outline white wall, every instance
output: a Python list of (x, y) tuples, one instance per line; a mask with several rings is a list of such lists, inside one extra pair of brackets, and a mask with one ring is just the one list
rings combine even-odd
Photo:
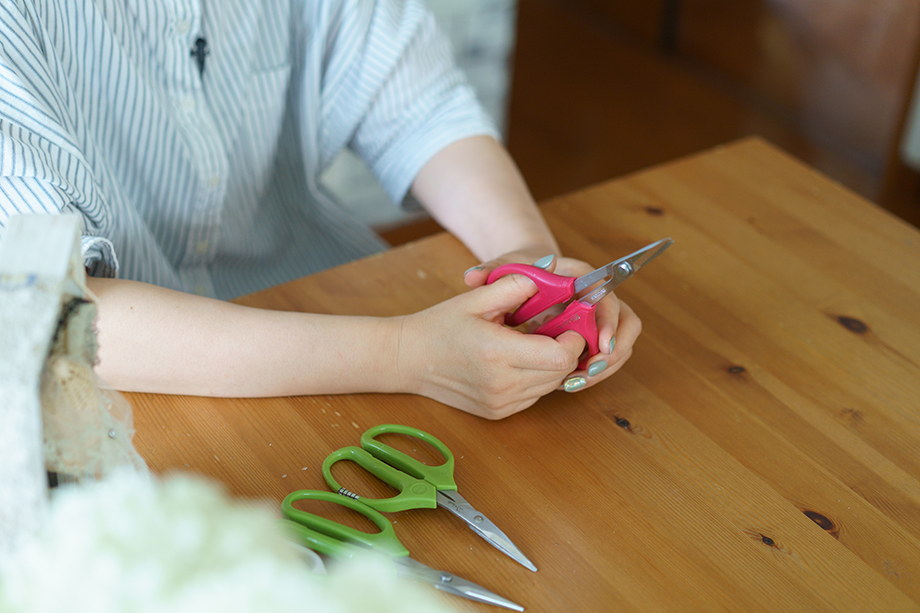
[(920, 74), (915, 81), (915, 86), (910, 108), (905, 124), (904, 133), (901, 140), (901, 155), (903, 163), (920, 173)]
[[(500, 129), (504, 132), (511, 79), (511, 63), (514, 44), (517, 0), (425, 0), (442, 29), (451, 41), (457, 63), (464, 71), (485, 109), (492, 115)], [(417, 206), (408, 201), (402, 208), (394, 205), (361, 160), (346, 150), (322, 177), (322, 184), (340, 203), (354, 211), (372, 226), (393, 225), (423, 216)]]

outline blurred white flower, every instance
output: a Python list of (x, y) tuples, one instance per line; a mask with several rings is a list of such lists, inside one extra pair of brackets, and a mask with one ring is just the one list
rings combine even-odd
[(204, 611), (239, 612), (297, 610), (335, 613), (376, 611), (385, 612), (442, 613), (447, 610), (431, 590), (397, 579), (388, 560), (374, 556), (338, 566), (328, 575), (312, 573), (308, 564), (281, 534), (274, 511), (269, 506), (232, 500), (213, 484), (187, 476), (173, 476), (160, 481), (126, 471), (116, 473), (101, 482), (60, 488), (53, 494), (49, 516), (41, 532), (0, 569), (0, 611), (7, 613), (35, 613), (73, 611), (151, 613), (155, 612), (198, 613)]

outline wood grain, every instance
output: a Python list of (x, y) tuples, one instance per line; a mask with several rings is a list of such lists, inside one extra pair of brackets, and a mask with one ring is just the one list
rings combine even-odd
[[(420, 510), (391, 515), (401, 539), (419, 561), (471, 579), (535, 611), (919, 611), (920, 603), (920, 232), (761, 141), (751, 138), (546, 202), (542, 207), (565, 253), (599, 265), (667, 235), (676, 245), (617, 291), (642, 317), (645, 329), (627, 366), (604, 384), (575, 394), (553, 393), (525, 412), (500, 422), (486, 422), (420, 397), (376, 394), (264, 399), (216, 399), (132, 394), (139, 450), (155, 471), (186, 470), (217, 479), (236, 495), (278, 502), (294, 488), (326, 488), (319, 469), (329, 451), (354, 443), (369, 426), (389, 422), (413, 424), (440, 437), (456, 453), (459, 491), (504, 530), (541, 570), (531, 574), (487, 545), (444, 510)], [(466, 290), (461, 272), (476, 262), (454, 238), (441, 234), (239, 300), (258, 307), (386, 316), (411, 312)], [(457, 610), (494, 610), (451, 598)]]

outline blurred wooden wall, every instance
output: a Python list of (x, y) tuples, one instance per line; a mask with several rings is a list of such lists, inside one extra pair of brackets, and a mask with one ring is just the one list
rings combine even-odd
[(508, 145), (539, 200), (748, 135), (760, 135), (861, 194), (920, 226), (920, 182), (899, 163), (896, 151), (917, 68), (920, 39), (920, 0), (520, 0), (509, 124)]

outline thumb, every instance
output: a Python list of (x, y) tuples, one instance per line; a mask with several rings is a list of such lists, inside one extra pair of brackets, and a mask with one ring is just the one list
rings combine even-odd
[(512, 274), (500, 278), (491, 284), (480, 287), (475, 292), (478, 299), (478, 310), (483, 317), (493, 320), (499, 320), (507, 314), (515, 310), (528, 299), (537, 293), (537, 287), (535, 283), (523, 275), (517, 274)]
[(579, 333), (572, 330), (567, 330), (560, 335), (556, 337), (556, 341), (561, 345), (563, 349), (573, 362), (577, 364), (581, 355), (585, 350), (587, 346), (587, 342)]

